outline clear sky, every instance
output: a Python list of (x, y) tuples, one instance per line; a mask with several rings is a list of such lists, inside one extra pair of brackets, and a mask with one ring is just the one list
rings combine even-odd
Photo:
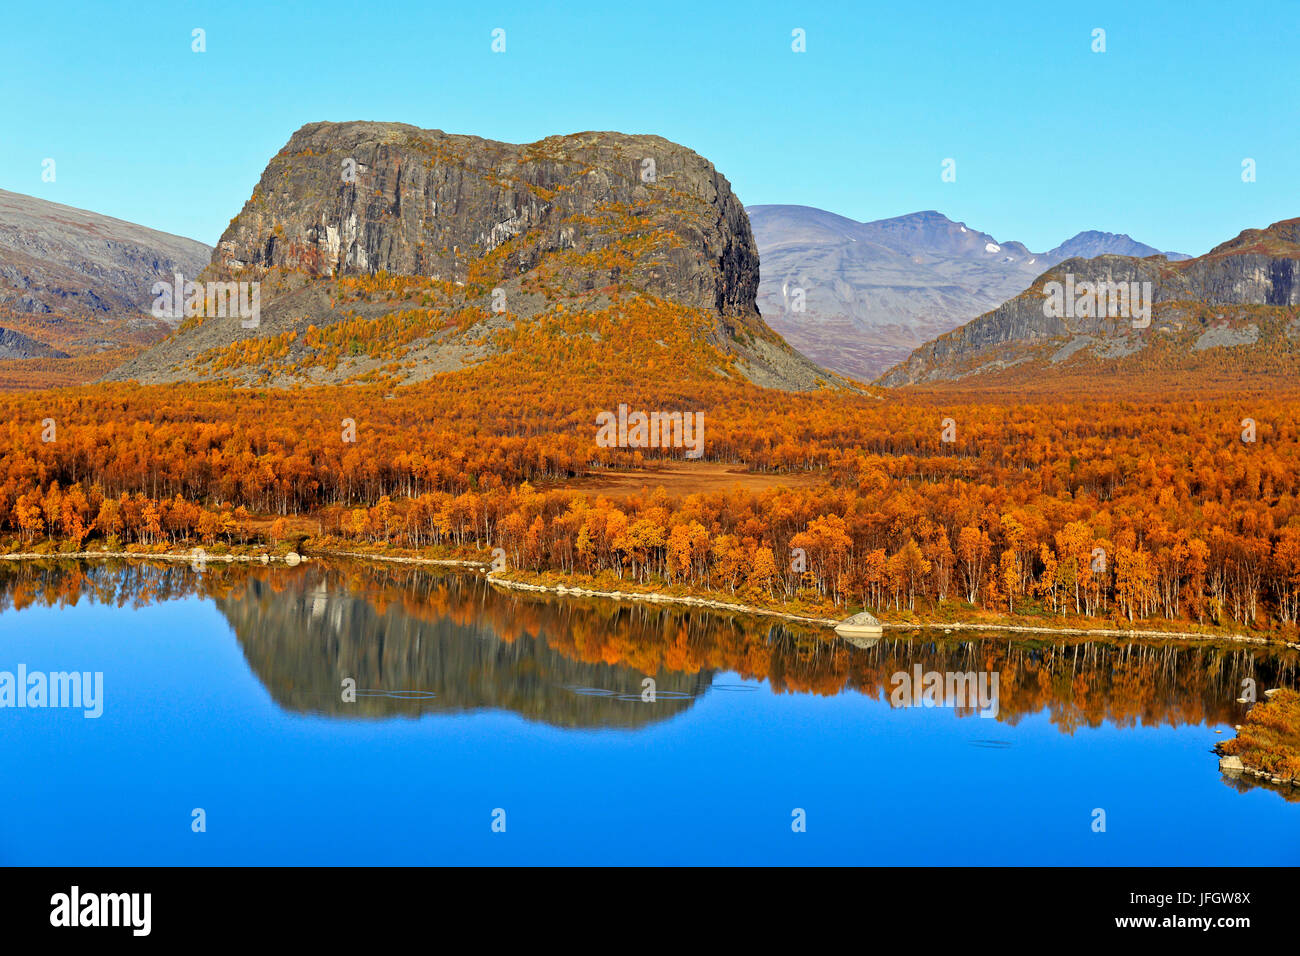
[[(1300, 215), (1300, 4), (1294, 0), (1064, 3), (954, 1), (812, 4), (766, 2), (410, 2), (48, 2), (7, 4), (0, 44), (0, 186), (214, 243), (250, 193), (268, 159), (305, 123), (322, 120), (389, 120), (515, 142), (593, 128), (660, 134), (711, 158), (745, 203), (812, 204), (862, 221), (930, 209), (1040, 252), (1085, 228), (1124, 232), (1159, 248), (1198, 254), (1246, 228)], [(1257, 182), (1242, 183), (1242, 160), (1256, 160)], [(206, 53), (191, 52), (193, 29), (206, 30)], [(506, 52), (492, 53), (492, 32), (506, 29)], [(941, 163), (956, 160), (956, 182), (941, 182)], [(1093, 29), (1105, 28), (1106, 52), (1093, 53)], [(795, 28), (806, 32), (806, 53), (791, 51)], [(46, 158), (55, 159), (55, 182), (41, 181)]]

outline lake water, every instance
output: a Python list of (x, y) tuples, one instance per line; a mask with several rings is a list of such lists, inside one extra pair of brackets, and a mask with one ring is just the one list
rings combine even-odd
[[(991, 632), (980, 636), (897, 634), (858, 646), (818, 629), (679, 608), (545, 597), (499, 591), (479, 577), (391, 565), (264, 567), (0, 562), (0, 672), (103, 672), (102, 715), (56, 707), (0, 708), (0, 865), (593, 863), (986, 864), (1297, 864), (1300, 856), (1300, 791), (1246, 785), (1220, 775), (1212, 749), (1245, 711), (1235, 700), (1246, 677), (1265, 687), (1300, 685), (1300, 654), (1257, 646), (1044, 640)], [(997, 674), (997, 716), (914, 697), (891, 701), (898, 673), (915, 674)]]

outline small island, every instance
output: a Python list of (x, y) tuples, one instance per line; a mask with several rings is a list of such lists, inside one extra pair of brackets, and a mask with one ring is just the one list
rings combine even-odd
[(1264, 700), (1251, 707), (1239, 728), (1237, 736), (1218, 745), (1215, 750), (1222, 755), (1219, 764), (1221, 772), (1231, 777), (1247, 775), (1277, 786), (1289, 786), (1300, 794), (1300, 694), (1292, 690), (1279, 688), (1266, 691)]

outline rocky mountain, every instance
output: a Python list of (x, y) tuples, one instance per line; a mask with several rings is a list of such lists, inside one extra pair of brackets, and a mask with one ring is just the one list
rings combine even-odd
[(833, 371), (864, 379), (874, 378), (925, 342), (952, 329), (1024, 290), (1047, 267), (1070, 255), (1128, 254), (1149, 248), (1121, 234), (1084, 232), (1048, 253), (1033, 253), (1020, 242), (999, 242), (994, 237), (932, 211), (863, 223), (808, 206), (761, 205), (748, 208), (762, 264), (758, 303), (767, 322), (798, 350)]
[[(160, 322), (149, 314), (152, 284), (161, 279), (171, 280), (176, 271), (193, 276), (207, 264), (212, 249), (199, 242), (153, 230), (132, 223), (29, 196), (0, 190), (0, 361), (10, 363), (0, 369), (0, 379), (7, 385), (38, 385), (64, 382), (32, 370), (32, 359), (65, 359), (106, 354), (113, 365), (122, 360), (124, 349), (160, 340), (175, 323)], [(92, 357), (77, 367), (82, 371), (97, 368)], [(43, 363), (40, 370), (58, 372), (58, 363)]]
[(1262, 229), (1250, 229), (1197, 258), (1171, 262), (1161, 256), (1141, 258), (1106, 255), (1090, 259), (1071, 258), (1042, 273), (1027, 290), (993, 310), (919, 348), (880, 379), (881, 384), (895, 386), (993, 376), (1006, 383), (1087, 375), (1184, 372), (1194, 381), (1206, 381), (1206, 376), (1291, 375), (1300, 368), (1300, 261), (1300, 219), (1290, 219)]
[[(178, 334), (116, 372), (114, 377), (158, 381), (221, 377), (278, 384), (352, 380), (381, 369), (394, 380), (412, 381), (475, 364), (500, 347), (501, 334), (558, 313), (601, 313), (617, 326), (632, 301), (662, 311), (664, 324), (688, 316), (724, 363), (756, 382), (787, 388), (812, 388), (832, 377), (790, 348), (762, 322), (755, 303), (760, 263), (746, 212), (714, 165), (690, 150), (659, 137), (593, 131), (516, 145), (393, 123), (313, 123), (298, 130), (268, 165), (250, 199), (220, 237), (205, 282), (259, 282), (261, 301), (255, 329), (229, 316), (191, 315)], [(340, 323), (378, 321), (396, 312), (406, 316), (398, 329), (373, 343), (373, 324), (348, 337), (347, 355), (326, 354)], [(251, 341), (277, 340), (286, 344), (271, 370)]]

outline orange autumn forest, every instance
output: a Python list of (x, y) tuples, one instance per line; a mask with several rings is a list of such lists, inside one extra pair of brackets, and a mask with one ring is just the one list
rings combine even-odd
[[(1246, 232), (1197, 260), (1132, 259), (1133, 275), (1162, 282), (1149, 329), (1106, 318), (1115, 334), (1142, 347), (1109, 358), (1085, 349), (1060, 360), (1013, 338), (965, 349), (959, 329), (898, 367), (923, 380), (891, 387), (822, 368), (789, 347), (754, 305), (759, 272), (745, 213), (711, 163), (657, 137), (587, 134), (514, 147), (390, 124), (307, 125), (276, 156), (202, 272), (199, 293), (161, 340), (118, 342), (130, 359), (94, 383), (74, 384), (46, 367), (85, 360), (68, 324), (67, 357), (0, 361), (6, 382), (23, 385), (0, 394), (0, 525), (9, 553), (355, 553), (483, 561), (502, 579), (703, 597), (825, 619), (867, 610), (886, 622), (972, 622), (1241, 634), (1294, 643), (1300, 606), (1300, 527), (1295, 328), (1300, 310), (1265, 289), (1218, 302), (1205, 292), (1227, 272), (1300, 259), (1296, 220)], [(699, 455), (675, 440), (598, 442), (598, 421), (618, 408), (700, 418)], [(510, 199), (518, 214), (500, 229), (470, 215), (438, 218), (449, 170), (475, 178), (461, 205)], [(206, 307), (201, 284), (259, 282), (264, 306), (253, 327)], [(371, 231), (345, 241), (282, 198), (286, 188)], [(1229, 337), (1250, 325), (1255, 345), (1210, 355), (1198, 344), (1214, 329)], [(1036, 308), (1051, 273), (997, 311)], [(340, 156), (361, 155), (362, 179), (336, 182)], [(412, 181), (431, 199), (425, 204), (402, 198)], [(644, 152), (656, 154), (655, 178), (643, 177)], [(24, 334), (43, 335), (40, 321), (26, 320)]]

